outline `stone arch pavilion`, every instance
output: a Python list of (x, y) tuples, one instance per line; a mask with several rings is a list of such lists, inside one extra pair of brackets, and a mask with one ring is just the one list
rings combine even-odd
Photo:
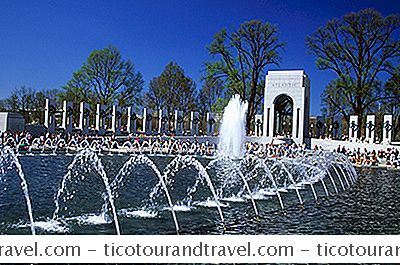
[(271, 142), (275, 137), (292, 138), (296, 143), (301, 144), (305, 142), (308, 135), (308, 129), (310, 105), (310, 81), (304, 70), (291, 70), (289, 71), (268, 71), (265, 84), (264, 109), (264, 125), (263, 132), (267, 142)]

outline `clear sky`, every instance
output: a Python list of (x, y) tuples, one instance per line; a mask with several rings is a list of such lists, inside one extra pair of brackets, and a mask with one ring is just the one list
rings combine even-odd
[(161, 1), (148, 0), (138, 1), (103, 1), (97, 0), (77, 1), (32, 1), (0, 0), (0, 98), (6, 98), (14, 88), (23, 85), (38, 89), (61, 88), (71, 77), (73, 72), (79, 69), (92, 50), (99, 49), (111, 44), (117, 47), (122, 53), (122, 57), (131, 59), (144, 77), (147, 86), (150, 80), (161, 73), (168, 61), (175, 61), (185, 69), (186, 73), (194, 79), (199, 87), (204, 62), (211, 59), (206, 49), (214, 34), (223, 28), (230, 30), (235, 29), (244, 21), (258, 19), (276, 24), (280, 31), (280, 40), (287, 43), (282, 55), (282, 65), (269, 69), (305, 69), (311, 80), (311, 114), (318, 114), (320, 110), (320, 94), (327, 83), (336, 76), (332, 73), (315, 69), (314, 56), (308, 53), (305, 43), (305, 37), (334, 17), (340, 17), (348, 12), (373, 7), (385, 15), (400, 12), (400, 0), (349, 0), (345, 1), (297, 0), (208, 1), (204, 0), (180, 1), (165, 0)]

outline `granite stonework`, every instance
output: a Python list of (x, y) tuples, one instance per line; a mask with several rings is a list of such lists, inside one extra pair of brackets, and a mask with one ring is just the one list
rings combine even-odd
[(393, 116), (391, 115), (384, 115), (383, 120), (383, 125), (382, 134), (383, 132), (382, 139), (383, 143), (390, 144), (392, 141), (393, 123)]
[(358, 139), (359, 123), (358, 116), (356, 115), (350, 115), (349, 129), (348, 132), (349, 132), (348, 139), (351, 141), (356, 141), (357, 137)]
[(274, 109), (276, 100), (279, 96), (284, 95), (292, 99), (293, 103), (293, 117), (291, 137), (295, 142), (301, 144), (305, 142), (308, 135), (308, 129), (310, 105), (310, 81), (304, 70), (292, 70), (288, 71), (268, 71), (265, 84), (264, 109), (263, 135), (269, 143), (275, 137), (274, 132), (275, 111)]
[(376, 128), (375, 119), (375, 115), (367, 115), (366, 123), (365, 127), (366, 126), (365, 134), (366, 134), (365, 138), (368, 143), (374, 143), (375, 141), (375, 126)]
[(10, 131), (13, 132), (20, 132), (25, 130), (25, 120), (21, 114), (8, 112), (0, 112), (0, 132)]

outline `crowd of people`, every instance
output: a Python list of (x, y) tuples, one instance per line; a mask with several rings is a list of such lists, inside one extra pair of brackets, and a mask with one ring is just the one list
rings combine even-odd
[[(77, 133), (68, 134), (64, 133), (48, 134), (43, 134), (38, 137), (35, 137), (27, 131), (14, 133), (7, 131), (0, 133), (0, 146), (8, 145), (19, 149), (20, 151), (36, 149), (54, 148), (59, 150), (67, 148), (88, 147), (118, 151), (122, 150), (129, 151), (137, 151), (146, 153), (181, 154), (185, 154), (207, 156), (215, 156), (218, 151), (218, 145), (210, 141), (194, 137), (190, 138), (179, 138), (171, 136), (165, 136), (128, 135), (124, 137), (84, 135)], [(400, 168), (400, 151), (396, 148), (390, 148), (378, 150), (370, 150), (358, 148), (350, 149), (344, 146), (338, 146), (336, 149), (327, 151), (332, 151), (346, 155), (353, 164), (365, 166), (386, 166), (396, 168)], [(277, 144), (269, 143), (247, 142), (245, 145), (245, 153), (252, 154), (262, 157), (277, 158), (295, 158), (303, 155), (307, 149), (305, 145), (298, 145), (294, 143), (287, 143)], [(313, 150), (321, 150), (322, 147), (315, 146)]]
[(290, 144), (278, 144), (280, 145), (270, 143), (262, 144), (264, 143), (250, 142), (246, 142), (246, 153), (252, 154), (263, 157), (275, 158), (279, 158), (283, 157), (288, 158), (295, 158), (303, 155), (306, 148), (306, 144), (298, 145), (294, 143)]
[(178, 154), (184, 154), (208, 156), (216, 155), (217, 145), (207, 140), (200, 142), (194, 137), (193, 139), (185, 138), (180, 139), (172, 136), (151, 136), (142, 134), (134, 135), (129, 135), (122, 137), (115, 137), (115, 135), (104, 136), (88, 135), (82, 135), (78, 133), (66, 134), (62, 133), (48, 134), (44, 134), (34, 138), (29, 132), (19, 132), (17, 133), (5, 132), (0, 134), (0, 145), (6, 145), (17, 148), (21, 152), (29, 150), (33, 151), (38, 150), (58, 150), (82, 148), (88, 147), (100, 150), (115, 151), (126, 151), (147, 153)]
[(353, 164), (358, 165), (371, 166), (384, 165), (395, 168), (400, 168), (400, 153), (399, 149), (395, 148), (391, 148), (376, 150), (370, 150), (358, 148), (350, 149), (343, 146), (338, 146), (335, 151), (342, 154), (346, 155)]

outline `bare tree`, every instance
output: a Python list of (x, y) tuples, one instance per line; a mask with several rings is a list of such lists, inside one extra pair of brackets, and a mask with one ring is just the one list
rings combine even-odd
[[(391, 15), (384, 17), (378, 12), (372, 9), (365, 9), (355, 13), (350, 13), (339, 19), (334, 19), (330, 21), (307, 38), (306, 42), (311, 52), (317, 56), (316, 66), (321, 70), (329, 70), (333, 71), (337, 74), (337, 78), (334, 89), (328, 87), (325, 91), (327, 103), (338, 109), (348, 122), (350, 111), (358, 116), (361, 122), (365, 112), (375, 104), (380, 101), (388, 99), (389, 96), (385, 94), (382, 86), (382, 82), (379, 78), (380, 74), (385, 73), (392, 73), (394, 68), (393, 62), (400, 56), (400, 41), (396, 38), (395, 33), (400, 27), (400, 19), (398, 15)], [(342, 100), (342, 104), (337, 101), (338, 96)]]
[(224, 80), (227, 87), (231, 90), (232, 94), (239, 94), (243, 100), (247, 100), (249, 106), (246, 121), (247, 132), (249, 132), (253, 118), (263, 98), (263, 88), (265, 71), (268, 65), (277, 65), (280, 61), (279, 49), (283, 48), (284, 44), (278, 40), (278, 30), (276, 26), (256, 20), (252, 20), (244, 23), (235, 31), (229, 33), (224, 29), (216, 34), (212, 43), (208, 48), (210, 54), (214, 56), (218, 56), (218, 61), (206, 63), (206, 70), (208, 76)]
[(222, 81), (223, 80), (215, 78), (209, 77), (204, 80), (204, 83), (200, 91), (198, 96), (199, 98), (198, 100), (200, 108), (201, 109), (205, 111), (212, 111), (214, 105), (217, 101), (218, 99), (223, 98), (224, 98), (225, 94), (225, 89)]

